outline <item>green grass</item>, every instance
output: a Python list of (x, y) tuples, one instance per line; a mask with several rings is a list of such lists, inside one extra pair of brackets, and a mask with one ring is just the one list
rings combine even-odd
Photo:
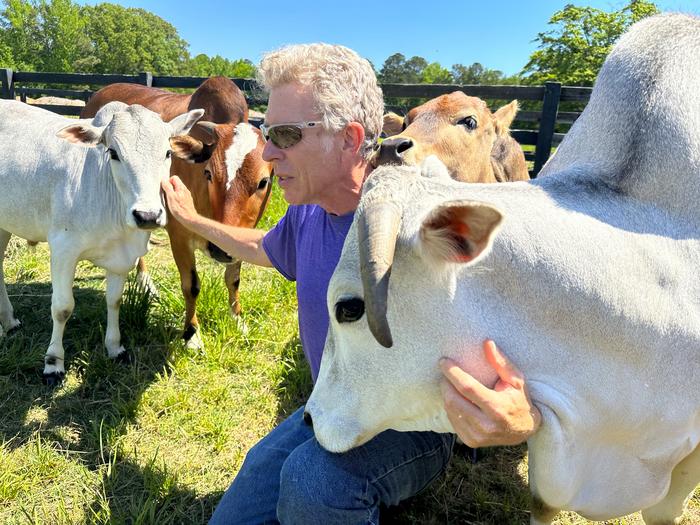
[[(159, 291), (158, 297), (145, 297), (128, 284), (120, 317), (124, 345), (133, 352), (134, 362), (127, 366), (110, 361), (102, 344), (106, 321), (103, 272), (88, 263), (79, 263), (74, 290), (77, 305), (65, 333), (67, 372), (65, 383), (55, 390), (41, 385), (41, 370), (51, 331), (48, 250), (44, 244), (31, 251), (22, 240), (12, 239), (5, 265), (9, 294), (23, 326), (0, 341), (0, 524), (158, 524), (205, 523), (253, 444), (303, 401), (312, 387), (297, 335), (295, 287), (272, 270), (243, 265), (241, 292), (246, 330), (228, 316), (222, 266), (198, 256), (202, 287), (198, 305), (205, 351), (187, 350), (180, 338), (184, 314), (178, 276), (163, 231), (154, 234), (155, 244), (147, 259)], [(385, 523), (432, 523), (525, 524), (529, 521), (525, 447), (487, 449), (478, 463), (472, 465), (459, 449), (449, 471), (428, 490), (387, 514)], [(276, 189), (262, 228), (269, 228), (282, 214), (285, 206)], [(589, 523), (573, 514), (559, 514), (559, 525)], [(700, 501), (694, 498), (688, 523), (700, 523)], [(639, 524), (638, 516), (609, 523)]]

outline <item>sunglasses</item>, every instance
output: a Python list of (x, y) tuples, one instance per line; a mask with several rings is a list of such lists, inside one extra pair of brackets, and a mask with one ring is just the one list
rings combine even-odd
[(293, 146), (300, 142), (302, 138), (302, 128), (313, 128), (321, 125), (322, 121), (305, 121), (307, 122), (285, 123), (276, 124), (269, 126), (265, 124), (261, 124), (260, 129), (265, 140), (270, 141), (277, 147), (281, 149), (285, 149)]

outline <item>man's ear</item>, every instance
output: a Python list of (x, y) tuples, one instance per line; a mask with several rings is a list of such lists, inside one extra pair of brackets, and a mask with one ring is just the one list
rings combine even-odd
[(357, 153), (363, 145), (365, 138), (365, 131), (363, 126), (357, 122), (351, 122), (346, 125), (344, 132), (344, 142), (343, 149), (352, 151), (353, 153)]
[(503, 217), (500, 211), (488, 204), (469, 200), (456, 200), (437, 205), (423, 221), (419, 233), (419, 242), (422, 253), (430, 257), (444, 262), (463, 263), (472, 263), (487, 253), (492, 244), (494, 236), (498, 229)]

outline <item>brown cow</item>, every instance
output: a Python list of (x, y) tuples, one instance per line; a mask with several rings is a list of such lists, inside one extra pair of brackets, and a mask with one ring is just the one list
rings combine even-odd
[[(165, 121), (194, 107), (204, 109), (203, 122), (198, 123), (189, 134), (206, 144), (196, 164), (189, 164), (174, 158), (171, 167), (171, 175), (178, 175), (191, 192), (198, 213), (228, 225), (243, 227), (254, 227), (263, 213), (271, 188), (271, 165), (261, 159), (264, 143), (260, 131), (248, 124), (248, 108), (243, 94), (231, 80), (224, 77), (208, 78), (192, 95), (177, 94), (159, 89), (133, 84), (113, 84), (95, 92), (80, 115), (84, 118), (94, 116), (98, 109), (107, 103), (116, 100), (131, 104), (137, 103), (159, 113)], [(187, 230), (169, 216), (166, 228), (168, 232), (172, 251), (179, 273), (186, 306), (184, 337), (189, 347), (202, 348), (196, 313), (196, 300), (201, 287), (196, 269), (194, 248), (200, 249), (219, 262), (226, 263), (225, 280), (229, 295), (230, 312), (237, 316), (240, 312), (239, 296), (240, 261), (234, 260), (213, 244)], [(145, 264), (139, 260), (140, 277), (145, 276)]]
[(409, 111), (405, 118), (392, 113), (384, 116), (384, 132), (391, 137), (383, 140), (373, 164), (418, 164), (428, 155), (435, 155), (446, 165), (453, 179), (469, 182), (496, 182), (530, 180), (523, 152), (518, 143), (510, 136), (509, 127), (518, 109), (517, 100), (492, 113), (484, 101), (475, 97), (470, 97), (459, 90), (435, 98)]

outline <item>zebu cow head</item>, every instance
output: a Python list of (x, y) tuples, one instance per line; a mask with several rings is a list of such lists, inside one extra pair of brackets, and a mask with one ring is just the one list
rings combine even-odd
[(484, 101), (475, 97), (469, 97), (460, 90), (435, 98), (409, 111), (405, 118), (392, 113), (384, 117), (384, 133), (389, 137), (384, 139), (374, 160), (374, 165), (391, 164), (417, 165), (430, 155), (436, 155), (447, 167), (451, 176), (456, 180), (467, 182), (499, 182), (529, 179), (523, 152), (519, 145), (509, 134), (509, 128), (518, 110), (517, 100), (492, 113)]
[[(248, 123), (234, 123), (216, 124), (205, 121), (195, 125), (190, 135), (203, 143), (208, 154), (207, 158), (197, 159), (198, 164), (189, 167), (188, 186), (193, 193), (207, 193), (209, 198), (200, 204), (200, 212), (224, 224), (239, 227), (254, 227), (264, 212), (271, 189), (272, 165), (261, 158), (264, 142), (260, 131)], [(207, 243), (206, 250), (212, 258), (220, 262), (231, 263), (233, 259), (212, 243)]]
[[(421, 167), (387, 166), (377, 168), (365, 183), (362, 199), (328, 290), (329, 329), (318, 379), (306, 407), (319, 443), (332, 452), (342, 452), (362, 444), (385, 429), (453, 431), (443, 408), (439, 385), (438, 359), (442, 356), (475, 355), (479, 347), (465, 338), (464, 320), (449, 306), (454, 300), (456, 272), (467, 265), (476, 265), (488, 252), (502, 217), (500, 212), (489, 205), (471, 201), (444, 202), (440, 195), (450, 195), (460, 184), (451, 180), (444, 166), (431, 156)], [(486, 368), (474, 374), (485, 382), (491, 379)]]
[(128, 106), (120, 102), (113, 102), (103, 107), (92, 122), (85, 121), (64, 128), (58, 132), (58, 136), (70, 142), (93, 147), (99, 145), (104, 146), (110, 171), (125, 208), (124, 222), (128, 225), (146, 230), (166, 225), (166, 216), (160, 189), (161, 181), (169, 177), (172, 149), (177, 146), (181, 155), (190, 155), (197, 144), (182, 145), (178, 136), (187, 133), (204, 112), (200, 110), (194, 110), (179, 116), (167, 123), (163, 122), (159, 115), (139, 105)]

